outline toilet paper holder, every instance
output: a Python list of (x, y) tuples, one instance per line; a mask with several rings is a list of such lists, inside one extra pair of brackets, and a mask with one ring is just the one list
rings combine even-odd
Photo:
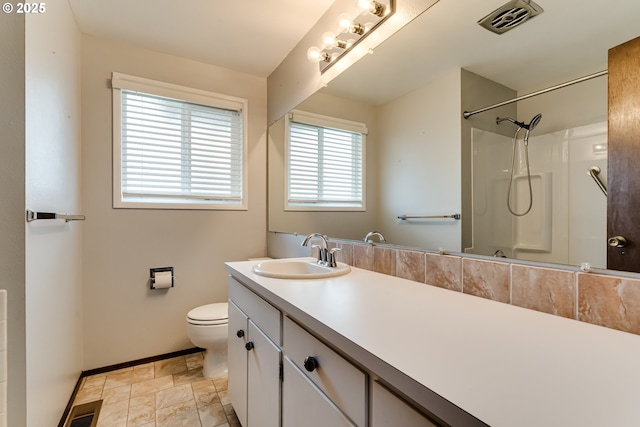
[(157, 273), (166, 272), (170, 272), (171, 274), (171, 283), (170, 287), (174, 287), (174, 268), (172, 267), (161, 267), (159, 268), (150, 268), (150, 289), (157, 289), (156, 286), (156, 275)]

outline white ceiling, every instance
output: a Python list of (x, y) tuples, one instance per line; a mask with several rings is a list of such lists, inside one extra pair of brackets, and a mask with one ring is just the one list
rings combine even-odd
[(69, 0), (72, 9), (81, 32), (153, 50), (180, 56), (265, 78), (273, 71), (324, 13), (335, 0)]
[[(640, 35), (640, 0), (535, 0), (545, 10), (542, 14), (503, 35), (496, 35), (480, 27), (476, 22), (508, 0), (440, 0), (434, 6), (377, 48), (374, 54), (365, 57), (331, 82), (325, 91), (378, 104), (388, 101), (456, 68), (464, 68), (519, 91), (536, 89), (594, 72), (606, 69), (607, 49)], [(141, 47), (184, 57), (254, 75), (268, 77), (335, 0), (69, 0), (80, 30), (85, 33)]]
[(501, 35), (494, 34), (478, 25), (477, 21), (508, 1), (506, 0), (441, 0), (376, 49), (373, 55), (368, 55), (334, 80), (323, 91), (380, 105), (454, 69), (463, 68), (514, 89), (525, 93), (606, 69), (608, 49), (640, 35), (640, 0), (534, 0), (545, 10), (542, 14)]

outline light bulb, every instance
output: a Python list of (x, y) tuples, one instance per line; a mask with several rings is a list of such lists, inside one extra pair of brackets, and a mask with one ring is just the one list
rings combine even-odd
[(343, 32), (348, 31), (352, 24), (352, 18), (349, 14), (345, 13), (338, 15), (338, 24), (339, 32)]
[(307, 57), (310, 61), (315, 62), (326, 61), (327, 63), (330, 59), (329, 55), (316, 46), (313, 46), (308, 49), (307, 53)]
[(370, 11), (373, 6), (374, 1), (370, 0), (357, 0), (356, 9), (357, 7), (358, 14), (362, 14), (361, 13)]
[(326, 49), (327, 48), (334, 47), (336, 44), (336, 37), (333, 33), (329, 32), (325, 32), (322, 36), (322, 47)]

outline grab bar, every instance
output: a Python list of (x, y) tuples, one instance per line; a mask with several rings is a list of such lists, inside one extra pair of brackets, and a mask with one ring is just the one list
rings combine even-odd
[(444, 215), (422, 216), (411, 216), (403, 215), (396, 217), (401, 220), (416, 219), (451, 219), (460, 220), (461, 218), (461, 214), (457, 213), (456, 214), (448, 215)]
[(30, 210), (26, 210), (26, 221), (29, 222), (37, 220), (52, 219), (64, 219), (66, 222), (79, 220), (84, 221), (86, 216), (82, 215), (77, 215), (63, 214), (47, 212), (38, 212)]
[(601, 174), (601, 170), (598, 166), (594, 166), (589, 169), (588, 174), (592, 177), (596, 184), (604, 194), (606, 197), (607, 195), (607, 189), (605, 185), (599, 176), (600, 172)]

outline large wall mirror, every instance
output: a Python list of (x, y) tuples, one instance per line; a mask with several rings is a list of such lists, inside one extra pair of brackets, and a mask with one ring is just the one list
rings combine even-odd
[[(478, 21), (506, 3), (501, 0), (474, 2), (463, 0), (441, 0), (295, 109), (306, 113), (365, 125), (364, 162), (364, 207), (360, 209), (291, 209), (287, 202), (287, 148), (291, 114), (275, 123), (269, 129), (269, 231), (303, 234), (318, 232), (337, 238), (362, 240), (369, 231), (380, 231), (391, 245), (500, 256), (559, 264), (579, 265), (586, 261), (597, 267), (606, 268), (606, 198), (592, 175), (607, 183), (607, 75), (597, 77), (465, 118), (462, 112), (475, 110), (606, 70), (608, 49), (640, 36), (636, 18), (640, 15), (640, 2), (621, 0), (538, 0), (543, 12), (504, 33), (498, 35), (478, 25)], [(513, 8), (526, 6), (529, 1), (511, 2)]]

